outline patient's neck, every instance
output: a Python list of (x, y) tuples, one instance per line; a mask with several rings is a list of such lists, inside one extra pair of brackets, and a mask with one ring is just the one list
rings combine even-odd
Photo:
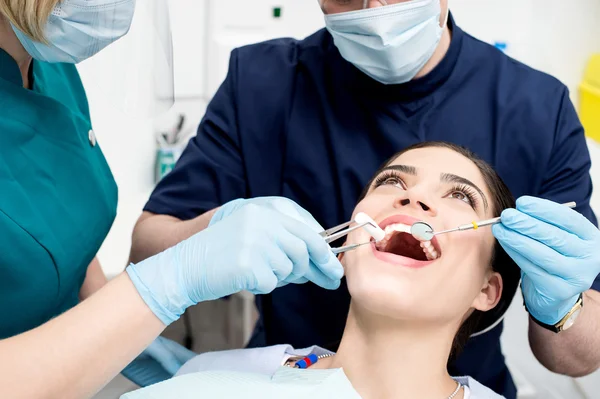
[[(366, 399), (376, 398), (381, 399), (398, 398), (442, 399), (448, 397), (458, 385), (449, 376), (447, 370), (447, 362), (451, 348), (454, 332), (454, 326), (443, 327), (428, 325), (415, 326), (411, 323), (401, 322), (380, 317), (361, 309), (353, 302), (338, 353), (329, 362), (322, 365), (329, 368), (342, 367), (360, 396)], [(462, 399), (462, 390), (456, 397)]]

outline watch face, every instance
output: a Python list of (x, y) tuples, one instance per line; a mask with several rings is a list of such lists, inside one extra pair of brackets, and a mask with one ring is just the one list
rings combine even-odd
[(581, 311), (581, 307), (574, 312), (573, 313), (565, 322), (562, 329), (565, 330), (566, 330), (572, 327), (575, 321), (579, 315)]

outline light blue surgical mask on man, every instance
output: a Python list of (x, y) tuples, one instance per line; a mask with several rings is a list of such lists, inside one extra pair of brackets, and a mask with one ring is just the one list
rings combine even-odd
[(412, 80), (434, 54), (442, 36), (443, 28), (440, 24), (441, 7), (440, 0), (412, 0), (396, 4), (329, 15), (325, 16), (326, 27), (333, 37), (335, 44), (344, 58), (370, 77), (384, 84), (400, 84)]
[(13, 29), (24, 48), (34, 59), (52, 63), (70, 63), (75, 64), (91, 57), (127, 33), (131, 25), (134, 13), (136, 0), (61, 0), (52, 13), (44, 30), (47, 44), (35, 41), (13, 26)]

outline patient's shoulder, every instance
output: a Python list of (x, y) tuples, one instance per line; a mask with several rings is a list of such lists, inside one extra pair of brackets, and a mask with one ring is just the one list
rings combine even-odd
[(465, 396), (465, 399), (505, 399), (504, 397), (496, 393), (492, 390), (483, 385), (474, 379), (470, 377), (461, 377), (457, 378), (454, 378), (469, 389), (469, 396)]
[(277, 345), (268, 347), (247, 349), (240, 349), (224, 351), (209, 352), (201, 354), (193, 358), (183, 365), (176, 375), (181, 375), (206, 371), (230, 371), (256, 373), (260, 374), (273, 375), (279, 367), (281, 367), (287, 358), (291, 356), (305, 356), (312, 353), (320, 354), (329, 352), (316, 346), (304, 349), (295, 349), (289, 345)]

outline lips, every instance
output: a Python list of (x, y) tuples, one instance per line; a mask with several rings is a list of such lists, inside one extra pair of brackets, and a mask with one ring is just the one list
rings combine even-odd
[(378, 224), (384, 230), (389, 226), (395, 225), (387, 230), (386, 239), (378, 244), (372, 243), (372, 249), (376, 257), (385, 262), (413, 268), (420, 268), (431, 264), (440, 258), (442, 252), (438, 241), (435, 237), (428, 246), (434, 250), (439, 255), (435, 260), (431, 260), (430, 256), (425, 254), (422, 243), (414, 238), (409, 232), (412, 224), (421, 220), (408, 215), (404, 215), (399, 214), (386, 218)]

